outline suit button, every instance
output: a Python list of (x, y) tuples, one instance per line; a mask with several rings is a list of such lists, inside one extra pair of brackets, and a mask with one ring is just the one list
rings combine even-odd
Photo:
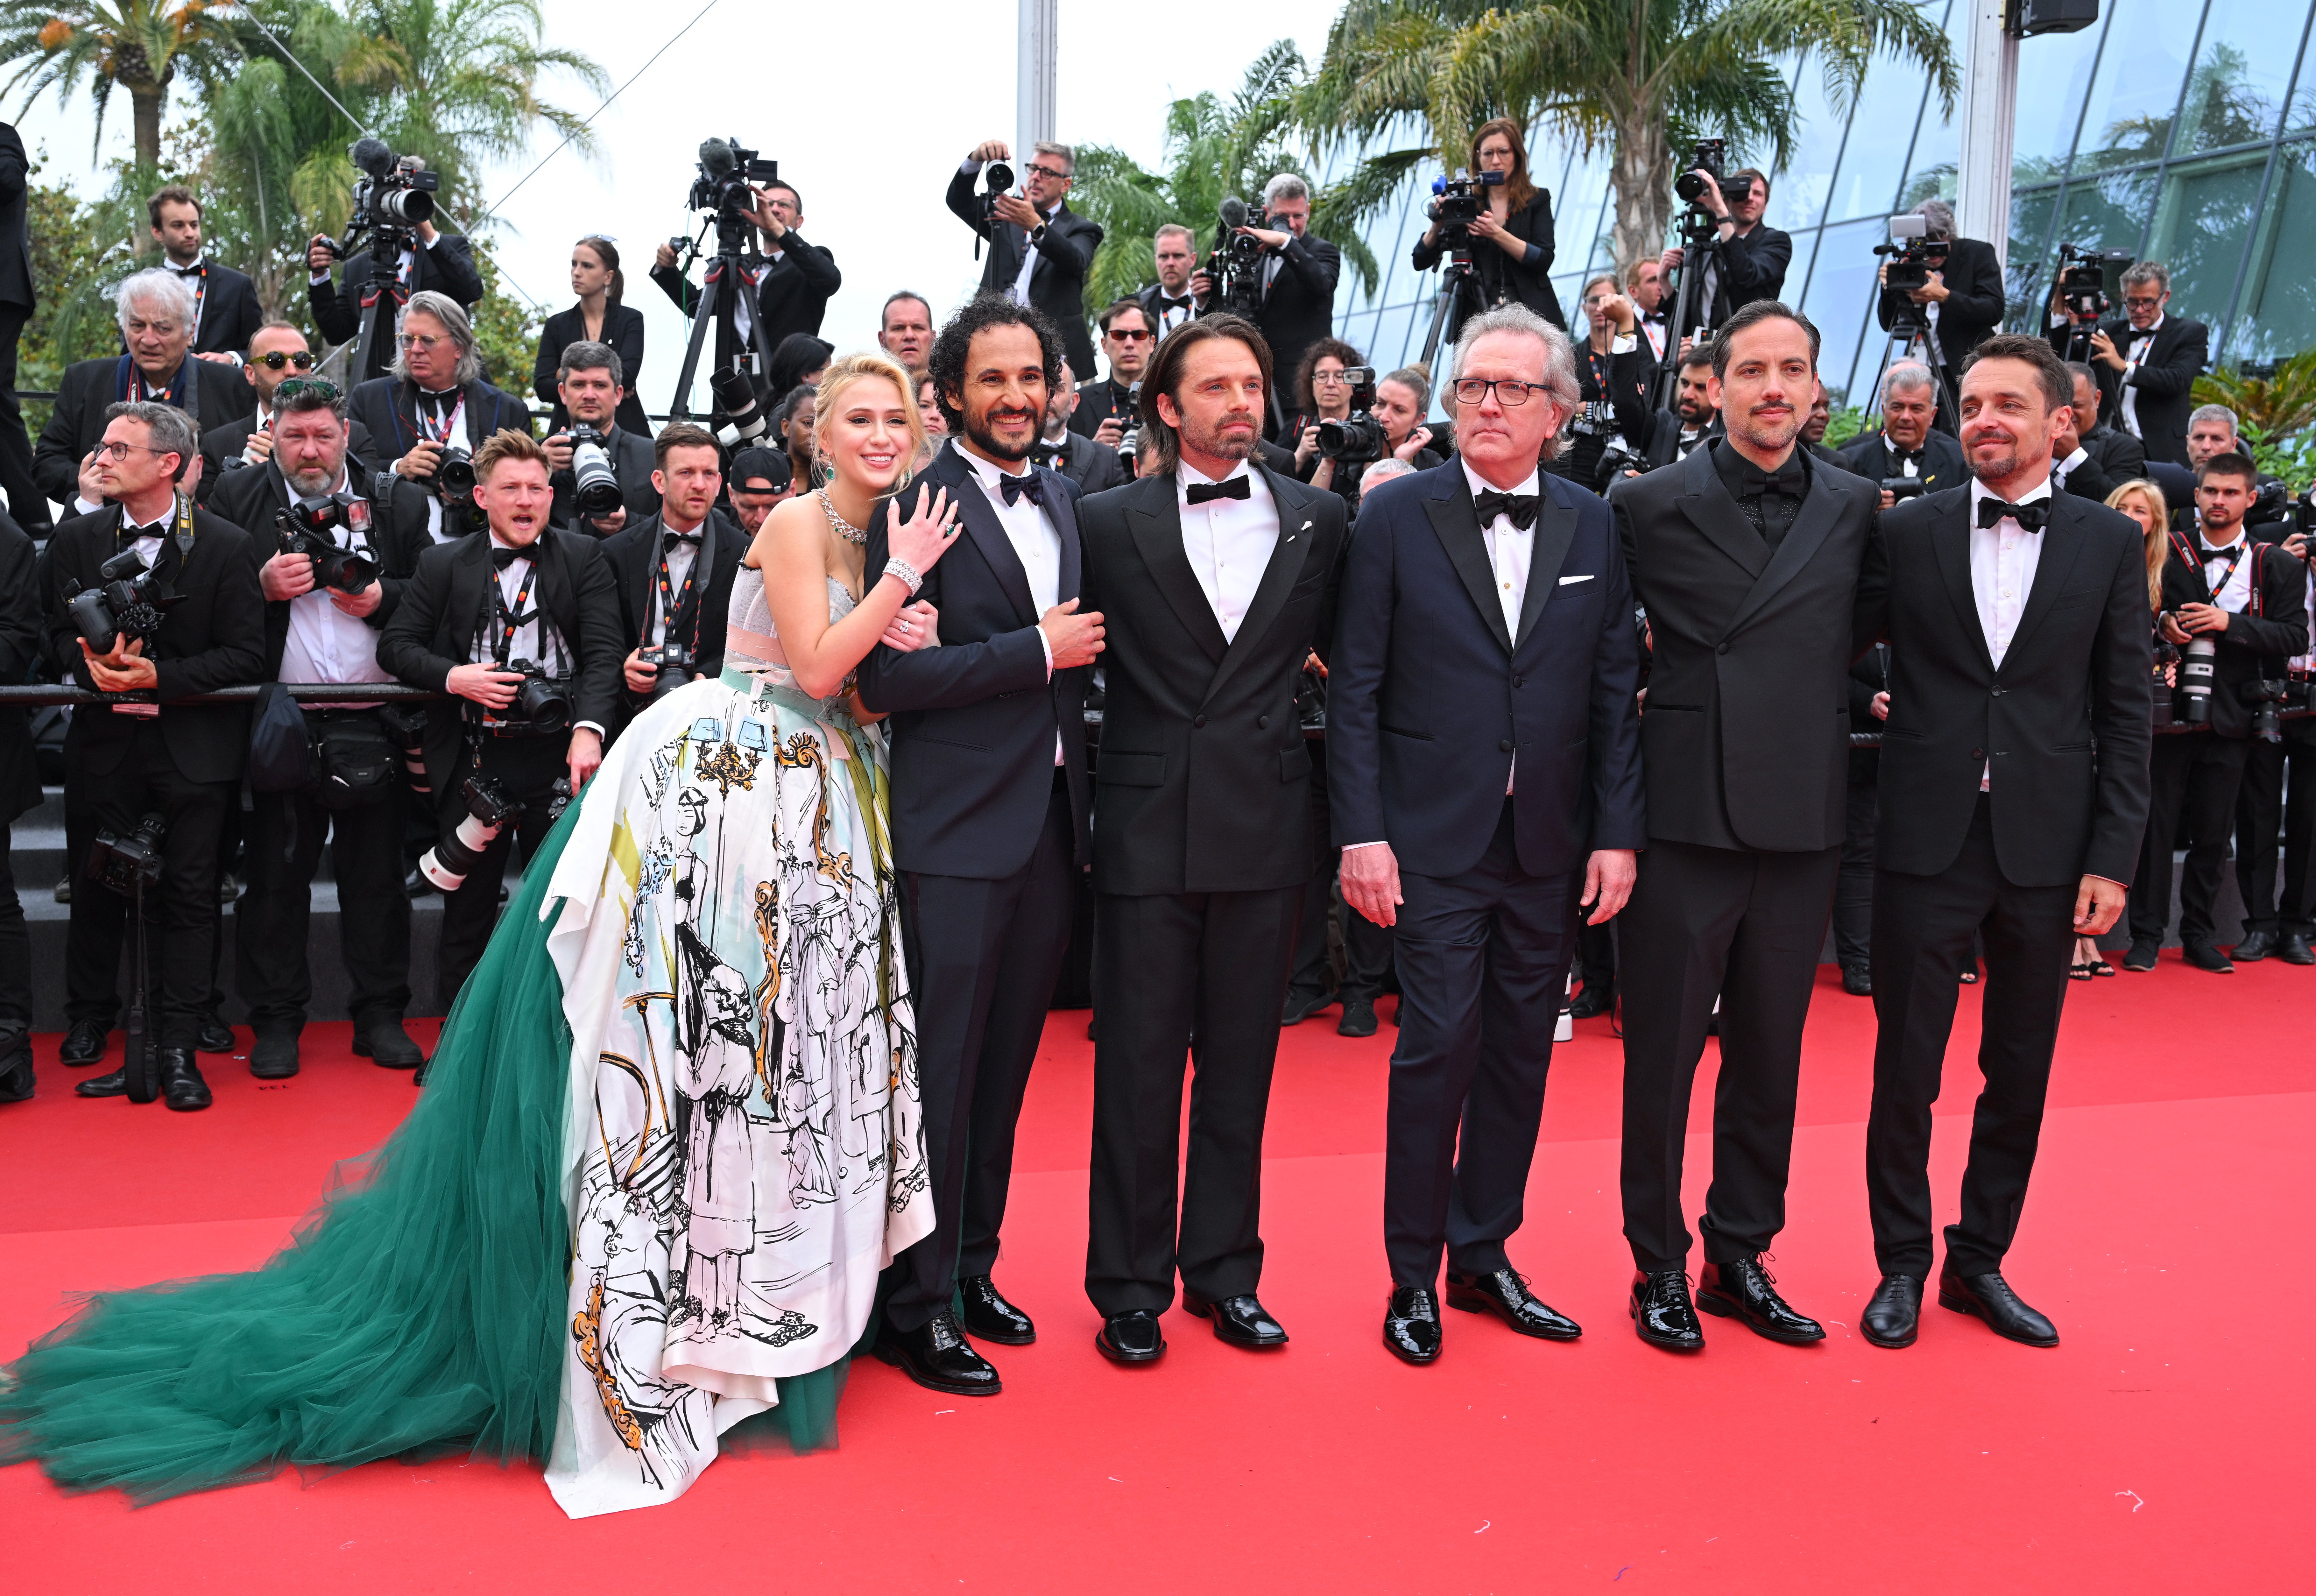
[(1524, 686), (1524, 677), (1517, 674), (1512, 679), (1512, 685), (1515, 689)]
[(1268, 715), (1258, 717), (1258, 728), (1267, 728), (1269, 722)]
[(1983, 750), (1975, 748), (1971, 751), (1969, 757), (1973, 760), (1983, 760), (1985, 756)]
[(1509, 753), (1514, 750), (1515, 745), (1511, 740), (1500, 741), (1499, 747), (1500, 751)]
[(2003, 696), (2006, 690), (2000, 687), (1991, 688), (1991, 696), (1997, 698)]
[(1193, 723), (1194, 728), (1202, 728), (1206, 723), (1206, 717), (1200, 715), (1194, 718)]
[(1716, 646), (1716, 653), (1720, 655), (1726, 655), (1730, 650), (1730, 646), (1725, 642)]

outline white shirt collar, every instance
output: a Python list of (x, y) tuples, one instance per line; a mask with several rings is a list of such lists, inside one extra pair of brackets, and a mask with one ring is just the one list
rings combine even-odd
[[(1458, 462), (1462, 468), (1471, 493), (1475, 498), (1480, 493), (1503, 491), (1496, 488), (1475, 472), (1467, 460), (1459, 456)], [(1521, 485), (1509, 491), (1521, 495), (1535, 495), (1540, 493), (1540, 472), (1532, 470)]]
[(1186, 495), (1188, 486), (1193, 484), (1207, 484), (1227, 481), (1252, 475), (1249, 460), (1240, 460), (1233, 470), (1221, 478), (1211, 477), (1191, 466), (1185, 460), (1179, 460), (1177, 468), (1178, 495)]
[(531, 542), (520, 548), (503, 540), (494, 528), (488, 531), (489, 544), (494, 550), (504, 549), (518, 552), (524, 559), (534, 559), (539, 539), (535, 538)]
[(2130, 337), (2134, 340), (2144, 337), (2151, 337), (2161, 330), (2167, 318), (2160, 312), (2155, 321), (2150, 327), (2143, 329), (2133, 327), (2130, 329)]

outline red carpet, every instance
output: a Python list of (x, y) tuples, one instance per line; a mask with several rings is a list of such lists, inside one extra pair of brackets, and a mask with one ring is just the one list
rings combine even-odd
[[(0, 1592), (541, 1591), (666, 1580), (752, 1590), (1117, 1590), (1207, 1585), (1290, 1591), (2273, 1591), (2298, 1587), (2316, 1391), (2302, 1344), (2316, 1308), (2302, 1218), (2316, 1116), (2308, 1080), (2316, 974), (2263, 963), (2221, 981), (2167, 962), (2153, 975), (2073, 985), (2041, 1162), (2009, 1275), (2062, 1329), (2060, 1350), (2032, 1351), (1933, 1307), (1912, 1350), (1873, 1350), (1851, 1328), (1874, 1277), (1861, 1183), (1871, 1006), (1823, 984), (1813, 1015), (1781, 1285), (1834, 1331), (1822, 1348), (1784, 1349), (1708, 1319), (1708, 1351), (1686, 1361), (1646, 1349), (1630, 1334), (1615, 1186), (1620, 1048), (1597, 1021), (1558, 1051), (1519, 1265), (1590, 1333), (1572, 1347), (1526, 1342), (1492, 1322), (1451, 1312), (1441, 1364), (1409, 1370), (1379, 1346), (1384, 1074), (1393, 1031), (1357, 1043), (1333, 1036), (1333, 1011), (1286, 1034), (1268, 1144), (1265, 1296), (1295, 1338), (1270, 1358), (1233, 1351), (1178, 1312), (1162, 1365), (1122, 1372), (1099, 1359), (1081, 1286), (1091, 1053), (1081, 1013), (1056, 1013), (1031, 1092), (1001, 1283), (1040, 1320), (1039, 1346), (994, 1351), (1009, 1389), (993, 1402), (937, 1398), (873, 1362), (856, 1369), (833, 1455), (723, 1460), (672, 1508), (569, 1523), (530, 1469), (379, 1465), (307, 1485), (292, 1477), (131, 1511), (118, 1496), (62, 1497), (31, 1467), (0, 1469)], [(219, 1103), (202, 1116), (75, 1100), (46, 1037), (38, 1100), (0, 1111), (0, 1357), (58, 1321), (67, 1292), (255, 1264), (278, 1246), (338, 1160), (375, 1144), (411, 1103), (409, 1080), (344, 1054), (346, 1027), (314, 1026), (299, 1078), (263, 1087), (227, 1059), (207, 1060)], [(1975, 996), (1966, 993), (1933, 1169), (1950, 1218), (1973, 1090)], [(1690, 1211), (1702, 1199), (1704, 1142), (1690, 1142)]]

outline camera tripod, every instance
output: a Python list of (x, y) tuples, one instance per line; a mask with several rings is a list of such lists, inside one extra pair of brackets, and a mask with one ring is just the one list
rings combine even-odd
[(1952, 379), (1935, 328), (1921, 308), (1897, 293), (1884, 351), (1875, 378), (1877, 396), (1883, 376), (1896, 360), (1911, 356), (1920, 361), (1932, 374), (1935, 395), (1934, 426), (1950, 436), (1959, 437), (1959, 409)]
[(1674, 412), (1679, 391), (1679, 348), (1683, 335), (1694, 335), (1699, 347), (1711, 336), (1711, 306), (1705, 299), (1706, 267), (1719, 254), (1718, 218), (1693, 202), (1682, 219), (1682, 263), (1679, 269), (1679, 288), (1673, 301), (1674, 314), (1668, 319), (1666, 353), (1652, 377), (1650, 401), (1652, 410)]
[(1452, 346), (1458, 341), (1464, 323), (1483, 306), (1483, 291), (1479, 282), (1468, 232), (1459, 227), (1460, 240), (1450, 243), (1430, 327), (1420, 360), (1430, 370), (1442, 343)]
[[(373, 267), (362, 306), (347, 384), (349, 390), (374, 370), (382, 373), (389, 370), (396, 353), (396, 312), (406, 298), (398, 270), (402, 249), (415, 247), (415, 231), (375, 226), (368, 246)], [(337, 246), (341, 257), (351, 261), (360, 232), (359, 227)], [(380, 352), (376, 346), (382, 308), (385, 312), (387, 348)], [(379, 356), (373, 368), (372, 354)]]
[[(707, 268), (670, 412), (671, 420), (690, 420), (693, 415), (690, 401), (704, 341), (713, 327), (719, 351), (727, 345), (724, 334), (729, 330), (731, 347), (740, 343), (736, 320), (737, 295), (747, 290), (742, 253), (746, 224), (744, 220), (719, 214), (716, 220), (717, 245)], [(771, 349), (761, 314), (752, 315), (749, 348), (755, 357), (758, 382), (769, 378), (771, 369)], [(699, 257), (699, 243), (695, 239), (690, 258)], [(688, 271), (689, 259), (679, 263), (678, 272)]]

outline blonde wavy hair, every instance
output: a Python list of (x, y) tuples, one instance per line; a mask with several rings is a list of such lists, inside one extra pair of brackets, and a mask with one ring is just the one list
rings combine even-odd
[(2144, 536), (2144, 560), (2151, 611), (2161, 609), (2161, 574), (2168, 554), (2167, 543), (2169, 517), (2169, 504), (2159, 484), (2148, 478), (2128, 480), (2113, 490), (2105, 501), (2107, 506), (2122, 512), (2129, 501), (2139, 500), (2152, 513), (2153, 526)]
[(911, 442), (901, 474), (886, 491), (888, 495), (901, 491), (913, 477), (915, 459), (926, 452), (929, 439), (916, 402), (917, 386), (904, 368), (883, 352), (849, 354), (830, 361), (815, 389), (813, 435), (815, 459), (811, 472), (818, 486), (827, 479), (828, 434), (843, 393), (861, 380), (880, 378), (892, 383), (898, 397)]

